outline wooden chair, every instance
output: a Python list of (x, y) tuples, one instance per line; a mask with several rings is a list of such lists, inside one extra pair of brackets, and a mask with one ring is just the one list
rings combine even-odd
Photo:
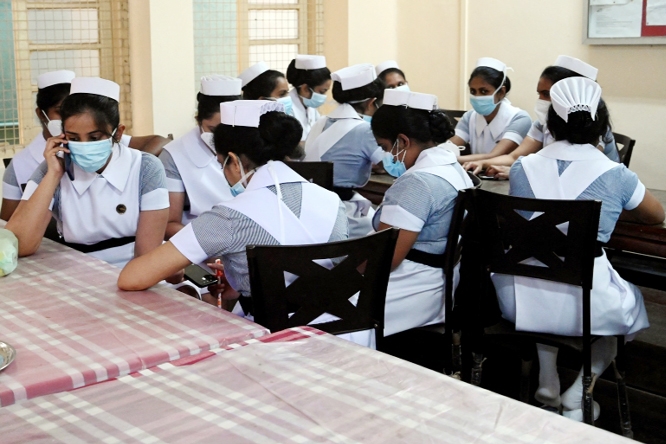
[[(291, 246), (248, 246), (246, 250), (248, 261), (254, 320), (273, 332), (293, 327), (307, 325), (326, 312), (341, 319), (315, 325), (316, 328), (332, 334), (340, 334), (375, 329), (377, 348), (380, 349), (383, 336), (385, 303), (386, 293), (392, 260), (399, 230), (392, 228), (362, 238), (322, 244)], [(314, 261), (332, 260), (335, 265), (330, 270)], [(285, 272), (298, 276), (289, 286), (285, 282)], [(359, 292), (356, 307), (348, 300)]]
[(333, 190), (333, 171), (334, 166), (333, 162), (328, 162), (324, 161), (318, 162), (310, 162), (286, 161), (285, 163), (297, 173), (307, 180), (328, 190)]
[(619, 155), (621, 164), (622, 162), (626, 167), (630, 167), (629, 166), (636, 140), (622, 134), (613, 132), (613, 134)]
[(446, 115), (451, 119), (453, 123), (457, 123), (462, 117), (466, 111), (462, 110), (443, 110)]
[[(591, 343), (600, 337), (591, 335), (590, 293), (593, 279), (594, 261), (601, 247), (596, 241), (601, 207), (601, 201), (546, 200), (522, 198), (502, 195), (482, 190), (472, 190), (471, 208), (474, 218), (474, 236), (485, 248), (486, 254), (473, 260), (479, 260), (487, 272), (534, 278), (574, 285), (582, 287), (582, 337), (575, 337), (517, 331), (514, 325), (505, 321), (485, 330), (485, 337), (494, 336), (507, 338), (526, 344), (540, 343), (560, 347), (568, 347), (583, 353), (583, 409), (585, 422), (593, 425), (592, 404), (592, 392), (594, 381), (598, 375), (591, 375)], [(624, 378), (624, 336), (618, 336), (618, 353), (615, 363), (619, 402), (623, 434), (628, 437), (632, 434)], [(478, 376), (475, 381), (480, 382), (482, 357), (478, 352), (473, 359)], [(526, 401), (529, 396), (529, 383), (524, 381), (521, 385), (521, 398)], [(523, 361), (523, 376), (529, 376), (531, 358)], [(522, 263), (527, 258), (535, 258), (546, 266), (530, 265)], [(518, 213), (524, 214), (543, 213), (530, 221)], [(567, 234), (562, 233), (558, 227), (568, 222)]]

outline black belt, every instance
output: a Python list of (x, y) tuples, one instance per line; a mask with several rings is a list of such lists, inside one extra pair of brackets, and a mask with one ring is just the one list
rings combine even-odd
[(339, 196), (342, 201), (347, 201), (351, 200), (354, 194), (354, 189), (352, 188), (338, 187), (334, 186), (332, 190), (334, 192)]
[(429, 253), (414, 249), (411, 249), (408, 253), (406, 257), (408, 260), (422, 264), (430, 267), (444, 269), (444, 254), (435, 254)]
[(132, 237), (114, 238), (105, 240), (94, 244), (88, 245), (76, 243), (70, 243), (63, 240), (65, 239), (60, 239), (60, 243), (83, 253), (89, 253), (104, 250), (129, 244), (136, 241), (134, 240), (137, 239), (133, 235)]

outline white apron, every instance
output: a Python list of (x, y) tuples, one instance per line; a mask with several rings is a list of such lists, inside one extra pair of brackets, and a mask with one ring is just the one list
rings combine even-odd
[[(387, 292), (385, 314), (385, 335), (390, 335), (413, 328), (445, 321), (445, 311), (444, 288), (445, 283), (443, 270), (405, 259), (398, 267), (391, 272)], [(457, 163), (456, 157), (447, 145), (454, 145), (447, 142), (436, 147), (426, 150), (420, 155), (415, 164), (404, 174), (411, 174), (417, 171), (435, 175), (447, 181), (457, 190), (470, 188), (474, 185), (467, 174), (461, 173), (452, 166)], [(459, 267), (456, 267), (453, 281), (454, 291), (459, 281)]]
[(470, 116), (469, 125), (470, 144), (472, 154), (485, 154), (490, 153), (495, 146), (499, 143), (508, 125), (513, 118), (520, 110), (519, 108), (512, 106), (510, 101), (505, 98), (500, 103), (498, 112), (494, 119), (488, 124), (483, 116), (475, 112)]
[[(230, 201), (221, 203), (221, 205), (242, 213), (262, 227), (282, 245), (303, 245), (328, 242), (337, 219), (340, 199), (336, 194), (309, 182), (281, 162), (273, 161), (257, 170), (248, 184), (246, 191)], [(302, 183), (301, 215), (297, 217), (268, 187), (276, 184), (271, 174), (271, 168), (279, 184), (298, 182)], [(374, 332), (359, 332), (340, 336), (365, 346), (371, 346), (374, 341)], [(313, 324), (339, 319), (329, 314), (324, 314), (313, 321)], [(285, 277), (287, 285), (294, 281), (294, 277)], [(230, 282), (233, 288), (235, 283)]]
[[(573, 336), (582, 336), (582, 288), (575, 286), (531, 278), (494, 275), (493, 280), (496, 286), (501, 309), (506, 318), (515, 322), (517, 330), (532, 331)], [(572, 145), (567, 142), (559, 141), (549, 145), (537, 153), (523, 158), (522, 165), (536, 198), (547, 199), (575, 199), (599, 177), (610, 169), (620, 166), (591, 145)], [(620, 277), (613, 268), (604, 253), (594, 262), (593, 288), (591, 294), (591, 333), (601, 335), (631, 335), (649, 326), (640, 290)], [(557, 160), (572, 161), (560, 177), (558, 172)], [(531, 263), (537, 263), (533, 258)]]
[[(304, 161), (320, 161), (323, 155), (349, 132), (359, 125), (363, 124), (363, 120), (350, 104), (341, 104), (328, 116), (320, 118), (312, 128), (305, 145), (306, 155)], [(355, 191), (353, 197), (344, 203), (349, 224), (349, 238), (353, 239), (364, 236), (372, 232), (372, 218), (375, 212), (370, 201)], [(324, 131), (328, 119), (337, 119), (337, 121)]]
[(24, 149), (14, 157), (12, 163), (19, 187), (21, 188), (21, 192), (23, 192), (25, 186), (34, 172), (44, 160), (44, 153), (46, 142), (41, 131)]
[(182, 223), (185, 225), (218, 203), (232, 199), (230, 188), (215, 154), (203, 141), (200, 136), (200, 128), (196, 127), (183, 136), (167, 144), (164, 148), (172, 157), (181, 176), (190, 204), (190, 210), (183, 212)]
[(301, 124), (303, 128), (303, 133), (301, 141), (305, 141), (310, 133), (312, 127), (321, 116), (316, 108), (305, 107), (300, 98), (297, 88), (293, 88), (289, 94), (291, 96), (293, 104), (293, 115)]
[[(59, 232), (66, 242), (90, 245), (109, 239), (136, 236), (140, 211), (140, 175), (142, 152), (115, 143), (112, 153), (112, 158), (102, 174), (88, 173), (73, 164), (75, 181), (70, 180), (67, 174), (63, 175), (60, 184), (60, 218), (57, 222)], [(134, 257), (134, 242), (120, 246), (87, 254), (117, 266), (121, 267)]]

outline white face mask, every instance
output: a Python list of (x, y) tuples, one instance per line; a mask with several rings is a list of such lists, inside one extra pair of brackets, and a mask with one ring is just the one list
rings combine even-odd
[(546, 100), (538, 99), (535, 106), (534, 110), (538, 120), (541, 124), (545, 126), (547, 122), (548, 111), (551, 105), (551, 102)]
[(42, 110), (43, 115), (45, 116), (48, 121), (47, 125), (47, 129), (53, 138), (54, 137), (58, 136), (63, 133), (62, 132), (62, 121), (60, 120), (50, 120), (47, 114)]
[(213, 153), (214, 155), (215, 153), (214, 140), (214, 134), (210, 132), (201, 132), (200, 136), (203, 142), (210, 148)]

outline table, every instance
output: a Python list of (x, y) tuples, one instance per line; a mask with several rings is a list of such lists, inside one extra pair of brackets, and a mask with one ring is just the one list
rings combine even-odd
[(18, 351), (15, 361), (0, 374), (0, 405), (7, 405), (30, 398), (93, 384), (232, 343), (269, 334), (265, 328), (183, 294), (164, 285), (143, 292), (125, 292), (118, 290), (116, 282), (120, 270), (106, 263), (44, 238), (37, 254), (20, 260), (16, 271), (0, 280), (0, 339), (12, 345)]
[(576, 422), (425, 369), (390, 356), (306, 327), (287, 330), (233, 347), (218, 350), (194, 364), (184, 361), (166, 364), (115, 380), (69, 392), (46, 396), (2, 409), (0, 420), (3, 442), (22, 442), (48, 439), (71, 443), (99, 441), (112, 442), (287, 442), (405, 442), (492, 443), (537, 442), (568, 443), (601, 442), (607, 444), (631, 442), (623, 437)]
[[(648, 255), (666, 258), (666, 222), (658, 225), (644, 225), (630, 222), (618, 221), (614, 231), (608, 243), (608, 247)], [(367, 185), (359, 190), (360, 193), (377, 205), (381, 203), (384, 193), (392, 184), (395, 179), (390, 176), (373, 174)], [(504, 194), (508, 194), (509, 182), (504, 180), (483, 180), (481, 188), (487, 190)], [(666, 209), (666, 190), (650, 190)]]

